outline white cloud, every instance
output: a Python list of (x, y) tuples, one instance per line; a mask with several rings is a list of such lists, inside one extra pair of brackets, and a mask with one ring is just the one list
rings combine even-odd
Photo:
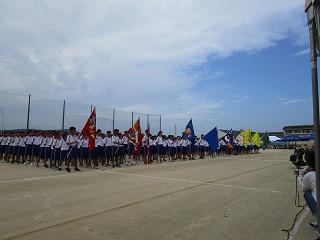
[[(212, 104), (212, 98), (193, 91), (193, 88), (201, 79), (181, 74), (186, 67), (204, 64), (209, 56), (217, 58), (226, 57), (240, 51), (252, 52), (274, 45), (278, 40), (285, 39), (290, 32), (304, 35), (301, 13), (304, 4), (299, 0), (274, 0), (270, 1), (242, 0), (225, 1), (219, 0), (168, 0), (158, 1), (140, 0), (136, 1), (126, 0), (99, 0), (89, 1), (71, 0), (67, 1), (3, 0), (0, 4), (0, 59), (7, 59), (0, 61), (0, 82), (3, 89), (30, 92), (35, 95), (79, 101), (83, 103), (112, 106), (117, 106), (128, 109), (139, 108), (135, 111), (150, 111), (178, 117), (207, 113), (215, 115), (224, 102), (220, 100)], [(217, 81), (225, 72), (219, 69), (210, 81)], [(223, 82), (226, 86), (235, 83)]]
[(282, 105), (289, 105), (294, 104), (301, 103), (305, 102), (305, 100), (299, 99), (294, 99), (282, 98), (277, 99), (279, 100)]
[(299, 51), (294, 54), (294, 56), (302, 56), (310, 54), (310, 49), (308, 49), (310, 48)]

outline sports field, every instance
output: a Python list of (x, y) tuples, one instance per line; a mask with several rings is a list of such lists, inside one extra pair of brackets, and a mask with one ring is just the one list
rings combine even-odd
[[(287, 239), (287, 234), (281, 230), (290, 227), (298, 210), (294, 205), (295, 179), (292, 172), (294, 168), (289, 164), (288, 159), (291, 152), (286, 150), (266, 150), (259, 154), (227, 157), (181, 162), (158, 164), (160, 165), (126, 167), (118, 169), (85, 170), (78, 173), (69, 173), (27, 166), (13, 165), (0, 163), (0, 239), (124, 239), (144, 240), (165, 239), (211, 239), (276, 240)], [(303, 221), (294, 239), (312, 239), (313, 233), (306, 228)]]

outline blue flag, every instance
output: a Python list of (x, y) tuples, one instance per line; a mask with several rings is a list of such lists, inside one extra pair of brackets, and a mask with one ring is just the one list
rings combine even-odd
[(188, 140), (193, 143), (195, 142), (195, 137), (196, 139), (193, 126), (192, 119), (191, 119), (186, 126), (186, 128), (183, 133), (183, 137), (187, 137)]
[(210, 147), (210, 148), (212, 151), (216, 151), (218, 148), (218, 131), (216, 126), (215, 128), (211, 130), (208, 134), (206, 134), (204, 138), (208, 143)]

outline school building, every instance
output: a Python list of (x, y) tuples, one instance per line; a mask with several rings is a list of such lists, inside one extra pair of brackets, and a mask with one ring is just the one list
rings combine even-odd
[(285, 135), (295, 135), (304, 136), (309, 135), (313, 133), (314, 133), (314, 125), (297, 125), (295, 126), (287, 126), (283, 128), (284, 134)]

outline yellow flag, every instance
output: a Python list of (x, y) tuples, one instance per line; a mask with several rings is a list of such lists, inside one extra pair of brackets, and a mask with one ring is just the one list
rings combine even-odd
[(253, 135), (252, 140), (252, 141), (257, 147), (261, 147), (262, 143), (261, 138), (260, 140), (260, 136), (258, 132), (257, 132)]
[(243, 137), (243, 145), (246, 147), (250, 144), (252, 140), (251, 137), (251, 131), (252, 130), (248, 129), (246, 130), (241, 133)]

